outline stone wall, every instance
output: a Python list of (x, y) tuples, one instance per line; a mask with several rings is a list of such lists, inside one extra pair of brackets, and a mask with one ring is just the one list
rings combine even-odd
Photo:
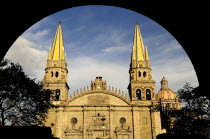
[[(111, 139), (122, 139), (120, 138), (129, 139), (150, 139), (154, 139), (157, 134), (161, 133), (160, 117), (159, 113), (150, 113), (150, 106), (142, 105), (134, 105), (130, 104), (125, 100), (116, 95), (111, 94), (107, 93), (90, 93), (64, 103), (57, 108), (50, 111), (50, 114), (46, 125), (51, 126), (53, 134), (57, 137), (64, 139), (72, 139), (76, 138), (87, 139), (94, 139), (97, 137), (101, 137), (105, 136), (107, 137), (111, 137)], [(54, 123), (53, 127), (51, 123)]]

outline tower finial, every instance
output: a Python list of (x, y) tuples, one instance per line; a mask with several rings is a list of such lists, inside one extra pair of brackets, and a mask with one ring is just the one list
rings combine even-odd
[(137, 19), (136, 21), (136, 25), (140, 24), (139, 23)]
[(59, 19), (58, 24), (60, 24), (61, 26), (62, 23), (61, 19), (60, 21)]
[(165, 74), (163, 70), (162, 75), (164, 79), (164, 74)]

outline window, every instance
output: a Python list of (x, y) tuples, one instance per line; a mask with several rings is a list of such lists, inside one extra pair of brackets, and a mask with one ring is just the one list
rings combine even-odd
[(56, 71), (55, 76), (58, 77), (59, 73), (57, 72)]
[(72, 125), (74, 125), (78, 122), (77, 118), (73, 117), (71, 120)]
[(51, 72), (51, 77), (53, 77), (53, 72)]
[(146, 72), (144, 70), (143, 75), (145, 78), (146, 76)]
[(141, 73), (142, 72), (138, 71), (138, 76), (141, 77)]
[(136, 91), (136, 100), (140, 100), (141, 98), (141, 91), (142, 90), (138, 89)]
[(123, 116), (121, 119), (120, 117), (120, 122), (122, 125), (126, 123), (126, 120)]
[(150, 89), (146, 89), (146, 98), (147, 100), (151, 100), (151, 93)]
[(56, 100), (60, 100), (60, 90), (58, 88), (56, 91), (55, 98)]

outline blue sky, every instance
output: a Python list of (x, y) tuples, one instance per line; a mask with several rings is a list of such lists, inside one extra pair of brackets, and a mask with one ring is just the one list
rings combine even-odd
[(32, 78), (37, 78), (38, 80), (42, 80), (44, 76), (44, 70), (46, 66), (47, 55), (52, 43), (59, 20), (62, 22), (63, 35), (65, 48), (67, 56), (69, 68), (68, 83), (70, 87), (70, 92), (72, 92), (78, 88), (84, 88), (84, 86), (90, 86), (90, 81), (95, 79), (95, 78), (99, 73), (108, 84), (126, 92), (129, 81), (129, 76), (128, 72), (129, 68), (131, 52), (133, 42), (134, 27), (137, 22), (140, 27), (145, 45), (148, 47), (153, 77), (156, 82), (156, 93), (160, 88), (160, 81), (164, 75), (169, 80), (169, 88), (175, 91), (182, 87), (185, 82), (190, 82), (194, 87), (198, 86), (198, 82), (192, 63), (183, 49), (173, 36), (158, 24), (152, 20), (136, 12), (122, 8), (110, 6), (83, 6), (67, 9), (51, 15), (43, 19), (32, 26), (27, 30), (16, 40), (11, 48), (7, 53), (6, 57), (11, 59), (15, 62), (19, 62), (27, 74)]

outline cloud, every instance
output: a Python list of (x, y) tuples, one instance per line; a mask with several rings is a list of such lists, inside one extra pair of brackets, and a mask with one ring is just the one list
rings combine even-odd
[(71, 89), (70, 92), (72, 92), (77, 89), (82, 88), (84, 88), (84, 86), (90, 86), (90, 84), (91, 80), (95, 80), (95, 78), (99, 73), (103, 78), (103, 80), (106, 80), (108, 85), (113, 86), (116, 88), (123, 90), (125, 92), (127, 92), (128, 80), (128, 68), (125, 66), (113, 64), (112, 62), (107, 62), (99, 60), (101, 59), (96, 59), (89, 57), (79, 57), (72, 59), (68, 59), (69, 63), (69, 76), (68, 74), (69, 81), (69, 85)]
[(130, 47), (130, 45), (125, 45), (123, 46), (115, 46), (102, 49), (103, 52), (108, 53), (120, 53), (124, 52), (128, 50), (128, 47)]
[[(105, 23), (103, 24), (98, 24), (93, 27), (88, 24), (84, 24), (77, 26), (69, 31), (65, 31), (64, 38), (66, 35), (65, 44), (65, 48), (68, 58), (69, 69), (68, 82), (71, 94), (75, 90), (86, 86), (90, 86), (90, 81), (95, 79), (95, 77), (99, 74), (106, 80), (108, 85), (113, 86), (127, 93), (127, 87), (129, 83), (129, 73), (128, 73), (130, 61), (130, 55), (132, 47), (132, 38), (134, 34), (119, 26), (110, 25)], [(193, 67), (189, 59), (182, 48), (176, 40), (173, 39), (169, 33), (161, 32), (157, 35), (151, 33), (146, 35), (143, 39), (148, 48), (151, 62), (151, 66), (153, 74), (153, 78), (156, 82), (156, 93), (160, 88), (160, 81), (164, 75), (169, 82), (169, 88), (175, 91), (182, 87), (185, 82), (190, 82), (193, 86), (198, 86), (197, 78)], [(39, 24), (28, 30), (13, 44), (6, 57), (11, 59), (16, 62), (18, 62), (22, 65), (25, 72), (32, 78), (36, 78), (42, 80), (44, 76), (44, 70), (46, 67), (47, 54), (53, 39), (54, 33), (51, 33), (50, 29), (46, 28), (40, 28), (42, 23)], [(92, 18), (91, 12), (88, 18)], [(85, 21), (90, 19), (84, 19)]]
[(89, 45), (92, 46), (92, 44), (96, 44), (96, 45), (100, 46), (100, 48), (110, 47), (117, 46), (121, 46), (125, 45), (126, 42), (127, 44), (127, 37), (129, 34), (119, 27), (116, 27), (112, 25), (108, 25), (106, 26), (102, 24), (100, 25), (98, 25), (93, 29), (96, 30), (92, 32), (97, 32), (93, 35), (95, 36), (85, 45)]
[[(49, 39), (48, 36), (50, 32), (50, 30), (48, 29), (44, 29), (46, 30), (41, 30), (35, 31), (29, 30), (29, 31), (27, 30), (22, 37), (31, 42), (35, 44), (37, 44), (32, 46), (33, 47), (42, 47), (48, 45), (48, 47), (51, 42), (52, 44), (52, 39), (54, 38)], [(36, 41), (38, 40), (39, 42)]]
[(151, 62), (151, 67), (153, 71), (153, 76), (156, 82), (157, 88), (156, 86), (156, 91), (158, 91), (160, 87), (160, 82), (163, 76), (165, 76), (169, 82), (169, 88), (170, 88), (174, 91), (176, 91), (181, 88), (182, 88), (185, 82), (189, 82), (195, 87), (199, 86), (198, 85), (198, 82), (196, 74), (191, 62), (189, 58), (185, 55), (183, 56), (178, 56), (170, 58), (168, 58), (156, 59), (152, 61)]
[(18, 63), (22, 66), (24, 71), (28, 76), (32, 78), (36, 78), (40, 80), (42, 80), (44, 76), (44, 70), (46, 67), (47, 51), (36, 49), (38, 48), (34, 48), (34, 46), (38, 45), (22, 37), (19, 37), (16, 41), (11, 47), (7, 53), (5, 57), (6, 58), (11, 59), (13, 62)]

